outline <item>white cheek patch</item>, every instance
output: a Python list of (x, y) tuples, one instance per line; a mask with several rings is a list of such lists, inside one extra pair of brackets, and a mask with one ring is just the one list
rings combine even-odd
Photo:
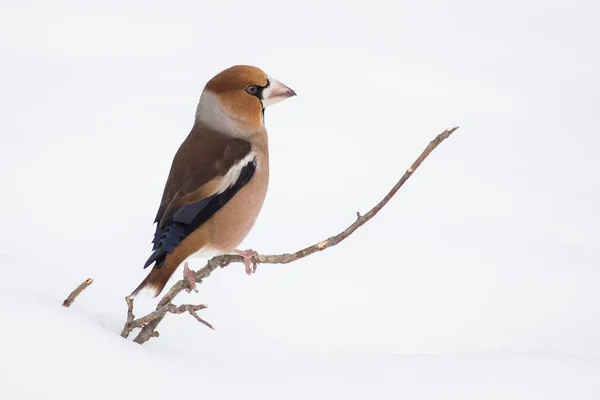
[(241, 130), (240, 125), (226, 113), (217, 95), (210, 91), (206, 90), (202, 93), (196, 112), (196, 119), (220, 131), (230, 133), (234, 133)]

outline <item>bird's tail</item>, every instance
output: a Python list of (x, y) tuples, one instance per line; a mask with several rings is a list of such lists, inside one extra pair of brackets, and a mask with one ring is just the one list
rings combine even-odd
[(165, 263), (158, 268), (154, 267), (152, 269), (148, 275), (132, 293), (129, 297), (134, 297), (144, 290), (148, 290), (153, 297), (157, 297), (162, 291), (172, 275), (176, 270), (180, 263), (173, 257), (169, 254), (166, 259)]

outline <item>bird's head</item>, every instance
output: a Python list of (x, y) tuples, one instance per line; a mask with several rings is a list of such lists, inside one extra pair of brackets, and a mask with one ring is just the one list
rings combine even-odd
[(231, 129), (231, 122), (238, 127), (234, 130), (244, 129), (256, 130), (262, 126), (264, 109), (285, 99), (297, 95), (293, 90), (270, 76), (257, 67), (241, 65), (237, 65), (220, 72), (207, 83), (202, 94), (196, 115), (196, 118), (219, 128)]

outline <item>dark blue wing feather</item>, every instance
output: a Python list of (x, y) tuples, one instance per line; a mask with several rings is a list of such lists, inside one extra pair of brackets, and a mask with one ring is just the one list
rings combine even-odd
[(211, 196), (192, 204), (187, 204), (181, 207), (173, 216), (173, 221), (189, 225), (193, 220), (210, 202), (215, 196)]
[(164, 264), (167, 254), (172, 252), (177, 245), (191, 233), (202, 225), (230, 200), (238, 191), (250, 181), (256, 169), (256, 161), (249, 163), (243, 167), (236, 182), (222, 193), (205, 198), (195, 203), (183, 205), (180, 209), (175, 212), (170, 220), (161, 227), (159, 222), (153, 240), (153, 252), (143, 267), (146, 268), (153, 263), (155, 268), (159, 268)]

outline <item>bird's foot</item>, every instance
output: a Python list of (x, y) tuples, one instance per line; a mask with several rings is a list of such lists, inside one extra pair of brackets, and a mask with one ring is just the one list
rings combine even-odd
[(194, 292), (198, 293), (194, 272), (189, 269), (188, 264), (186, 261), (184, 265), (183, 275), (189, 286), (189, 288), (184, 289), (189, 293), (190, 293), (192, 289)]
[(239, 255), (243, 256), (243, 261), (245, 268), (246, 273), (249, 275), (256, 272), (257, 268), (257, 263), (251, 259), (253, 258), (251, 257), (258, 256), (257, 252), (251, 249), (245, 250), (241, 250), (235, 249), (234, 252)]

